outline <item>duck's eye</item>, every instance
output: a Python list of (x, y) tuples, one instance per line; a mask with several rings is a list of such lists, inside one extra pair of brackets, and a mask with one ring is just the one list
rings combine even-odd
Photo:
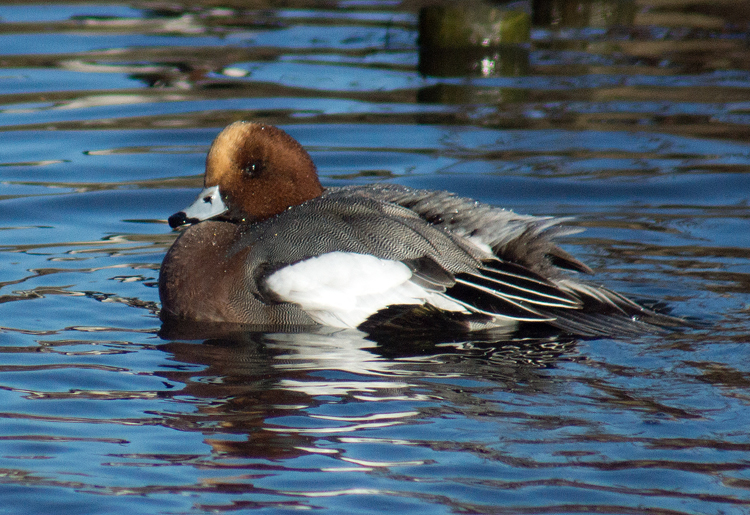
[(262, 162), (256, 161), (248, 162), (247, 165), (242, 169), (243, 173), (251, 177), (254, 177), (260, 174), (263, 168)]

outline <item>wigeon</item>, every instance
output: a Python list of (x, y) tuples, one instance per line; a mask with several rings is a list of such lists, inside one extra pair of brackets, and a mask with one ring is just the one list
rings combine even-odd
[(162, 319), (236, 323), (285, 328), (318, 324), (371, 331), (381, 328), (471, 331), (492, 329), (511, 330), (527, 326), (545, 327), (580, 336), (640, 333), (661, 326), (678, 326), (680, 320), (654, 312), (613, 291), (577, 279), (576, 274), (591, 274), (591, 269), (552, 242), (554, 238), (579, 231), (560, 225), (560, 219), (522, 215), (448, 193), (381, 184), (323, 189), (314, 164), (301, 145), (281, 129), (260, 123), (236, 122), (224, 129), (216, 138), (207, 154), (204, 187), (193, 204), (169, 218), (171, 228), (189, 224), (167, 252), (161, 267), (159, 282)]

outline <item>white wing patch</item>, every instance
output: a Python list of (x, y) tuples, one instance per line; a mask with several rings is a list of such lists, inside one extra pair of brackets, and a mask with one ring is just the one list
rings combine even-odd
[(331, 252), (279, 269), (266, 279), (266, 286), (283, 301), (296, 303), (315, 320), (324, 325), (336, 327), (355, 328), (376, 312), (390, 305), (430, 303), (440, 308), (455, 311), (465, 311), (463, 307), (451, 301), (442, 295), (411, 282), (412, 273), (408, 266), (398, 261), (382, 259), (369, 255), (345, 252)]

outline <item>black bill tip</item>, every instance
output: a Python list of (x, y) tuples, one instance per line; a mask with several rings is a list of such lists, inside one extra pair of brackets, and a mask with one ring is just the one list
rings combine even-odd
[(180, 211), (170, 216), (168, 219), (169, 226), (173, 229), (186, 224), (189, 223), (186, 213), (184, 211)]

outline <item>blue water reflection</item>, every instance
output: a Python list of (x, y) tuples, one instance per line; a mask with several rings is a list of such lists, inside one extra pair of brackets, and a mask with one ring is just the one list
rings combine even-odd
[[(750, 276), (748, 101), (750, 78), (744, 34), (748, 10), (739, 3), (729, 17), (709, 2), (643, 3), (632, 23), (612, 28), (536, 26), (521, 48), (475, 52), (478, 60), (444, 67), (418, 48), (417, 13), (410, 1), (345, 1), (318, 7), (306, 2), (250, 7), (229, 1), (226, 6), (146, 4), (0, 5), (0, 130), (0, 502), (7, 513), (125, 513), (282, 512), (315, 509), (336, 513), (582, 513), (746, 513), (750, 507), (747, 427), (750, 360), (747, 347)], [(175, 237), (165, 218), (194, 199), (202, 183), (205, 152), (220, 128), (240, 118), (278, 124), (309, 149), (326, 186), (381, 182), (448, 190), (523, 213), (572, 217), (569, 223), (586, 230), (563, 240), (564, 248), (597, 270), (592, 280), (639, 299), (664, 301), (675, 314), (709, 322), (708, 326), (666, 335), (580, 340), (560, 335), (520, 335), (514, 338), (369, 337), (356, 331), (238, 332), (226, 327), (161, 326), (157, 285), (160, 261)]]

